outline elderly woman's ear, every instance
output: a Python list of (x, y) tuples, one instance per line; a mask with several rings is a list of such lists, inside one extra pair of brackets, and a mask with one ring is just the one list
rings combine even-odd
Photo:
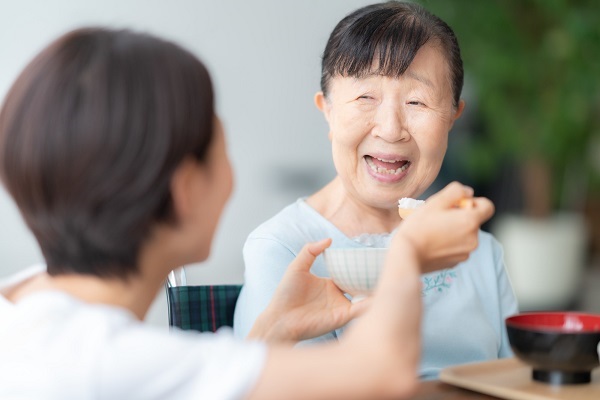
[(458, 104), (458, 106), (454, 115), (453, 121), (454, 121), (459, 118), (462, 114), (464, 110), (466, 104), (464, 100), (461, 99)]
[(329, 121), (330, 103), (329, 103), (324, 94), (321, 90), (315, 94), (314, 99), (315, 104), (318, 109), (323, 113), (328, 123)]
[[(318, 109), (323, 113), (328, 124), (330, 123), (330, 115), (331, 105), (329, 101), (327, 99), (322, 91), (320, 91), (315, 94), (314, 99), (315, 104)], [(331, 140), (331, 133), (330, 131), (328, 135), (330, 140)]]
[(461, 99), (458, 104), (458, 105), (455, 110), (449, 125), (449, 131), (453, 126), (454, 122), (461, 116), (464, 110), (466, 104), (464, 100)]

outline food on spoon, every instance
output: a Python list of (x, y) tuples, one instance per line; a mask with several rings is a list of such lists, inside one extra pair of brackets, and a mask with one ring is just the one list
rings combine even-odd
[(403, 198), (398, 201), (398, 212), (401, 218), (404, 219), (409, 215), (417, 208), (423, 205), (426, 202), (423, 200), (419, 200), (411, 198)]
[[(423, 200), (419, 200), (411, 198), (403, 198), (398, 201), (398, 212), (401, 218), (404, 219), (413, 212), (419, 207), (423, 205), (426, 202)], [(472, 198), (463, 198), (457, 203), (456, 207), (461, 208), (472, 208), (474, 204)]]

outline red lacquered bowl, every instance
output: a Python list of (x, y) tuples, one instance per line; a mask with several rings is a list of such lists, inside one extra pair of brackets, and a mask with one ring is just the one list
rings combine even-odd
[(598, 350), (598, 344), (600, 340), (600, 315), (571, 312), (533, 312), (519, 314), (506, 319), (506, 324), (509, 342), (516, 357), (532, 366), (533, 372), (532, 376), (534, 380), (546, 383), (557, 384), (572, 384), (589, 383), (591, 379), (591, 371), (600, 365)]

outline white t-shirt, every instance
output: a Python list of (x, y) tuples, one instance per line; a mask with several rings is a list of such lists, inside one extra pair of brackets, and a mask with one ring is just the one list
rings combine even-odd
[(265, 363), (266, 349), (265, 344), (236, 341), (229, 331), (221, 331), (216, 334), (175, 331), (148, 326), (139, 321), (127, 310), (113, 306), (87, 304), (59, 291), (41, 292), (27, 296), (15, 304), (8, 301), (3, 295), (8, 288), (42, 271), (41, 267), (35, 267), (0, 282), (0, 399), (129, 399), (239, 399), (245, 397), (254, 386)]

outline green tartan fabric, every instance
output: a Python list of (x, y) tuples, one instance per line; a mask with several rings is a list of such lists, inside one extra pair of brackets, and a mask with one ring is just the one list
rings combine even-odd
[(209, 285), (205, 286), (190, 286), (168, 287), (167, 294), (169, 318), (169, 325), (178, 327), (184, 330), (196, 330), (202, 332), (214, 332), (219, 328), (223, 326), (233, 327), (233, 319), (236, 302), (242, 287), (241, 285)]

